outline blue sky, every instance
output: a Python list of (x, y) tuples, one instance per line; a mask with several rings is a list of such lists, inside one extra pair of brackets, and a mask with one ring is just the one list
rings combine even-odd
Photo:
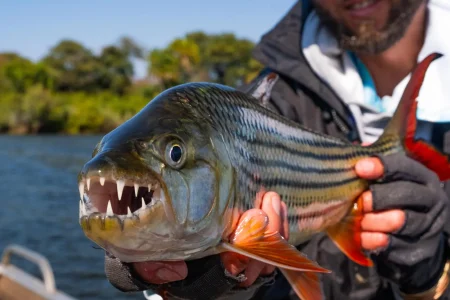
[[(233, 32), (240, 37), (244, 37), (256, 41), (280, 19), (296, 1), (294, 0), (242, 0), (212, 1), (201, 0), (183, 1), (168, 1), (142, 0), (138, 1), (98, 0), (57, 1), (43, 0), (1, 0), (0, 5), (0, 52), (13, 51), (33, 60), (39, 59), (53, 46), (63, 38), (70, 38), (78, 41), (97, 53), (104, 45), (116, 42), (120, 36), (128, 35), (147, 48), (162, 47), (175, 37), (193, 30), (203, 30), (210, 33), (227, 32)], [(136, 67), (137, 78), (146, 73), (146, 66), (139, 63)]]

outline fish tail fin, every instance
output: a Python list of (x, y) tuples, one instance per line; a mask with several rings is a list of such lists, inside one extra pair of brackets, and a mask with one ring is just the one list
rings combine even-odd
[(320, 300), (324, 298), (318, 274), (311, 272), (298, 272), (290, 270), (284, 269), (280, 269), (283, 274), (301, 300)]
[(437, 174), (441, 180), (450, 179), (450, 158), (431, 145), (423, 141), (415, 138), (417, 123), (416, 113), (417, 107), (417, 98), (428, 68), (433, 61), (443, 56), (438, 53), (432, 53), (420, 62), (413, 72), (395, 112), (392, 118), (386, 127), (383, 133), (377, 141), (370, 146), (376, 153), (387, 154), (400, 151), (404, 151), (412, 158), (418, 161)]
[[(417, 98), (428, 68), (432, 62), (443, 55), (435, 53), (426, 57), (415, 69), (393, 116), (380, 137), (376, 142), (367, 147), (371, 153), (375, 153), (385, 155), (398, 152), (404, 152), (438, 174), (441, 179), (450, 179), (450, 165), (449, 158), (424, 141), (416, 140), (415, 138), (417, 119), (416, 120)], [(372, 260), (366, 256), (363, 250), (361, 240), (362, 200), (360, 196), (355, 202), (350, 213), (339, 223), (327, 229), (327, 233), (330, 238), (345, 255), (358, 264), (365, 266), (373, 266)]]
[(327, 235), (346, 256), (358, 264), (369, 267), (369, 266), (373, 266), (373, 261), (368, 257), (365, 254), (362, 247), (361, 236), (361, 222), (363, 215), (362, 211), (363, 207), (363, 203), (360, 195), (358, 199), (353, 205), (352, 210), (341, 222), (327, 229)]

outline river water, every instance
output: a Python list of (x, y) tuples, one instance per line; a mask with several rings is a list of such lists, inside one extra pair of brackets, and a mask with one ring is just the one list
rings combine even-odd
[[(40, 253), (47, 257), (54, 271), (57, 288), (78, 299), (145, 299), (141, 293), (125, 294), (115, 289), (107, 280), (104, 273), (103, 251), (94, 248), (94, 244), (85, 237), (78, 223), (78, 201), (79, 195), (76, 177), (83, 164), (89, 159), (93, 149), (101, 136), (0, 136), (0, 251), (12, 243), (24, 246)], [(38, 267), (19, 259), (12, 259), (13, 263), (39, 277)]]

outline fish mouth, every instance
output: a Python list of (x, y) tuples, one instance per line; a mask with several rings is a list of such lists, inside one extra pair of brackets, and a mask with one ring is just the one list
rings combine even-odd
[(145, 248), (141, 241), (151, 237), (157, 240), (167, 239), (172, 233), (172, 227), (167, 222), (171, 219), (166, 202), (165, 192), (158, 180), (146, 175), (146, 183), (141, 178), (137, 180), (127, 179), (116, 179), (112, 176), (81, 176), (78, 184), (80, 196), (79, 211), (79, 222), (86, 235), (92, 240), (103, 247), (108, 243), (118, 246), (128, 247), (132, 249)]
[(163, 185), (155, 179), (145, 183), (138, 183), (132, 180), (117, 180), (112, 177), (91, 176), (79, 179), (80, 205), (80, 224), (87, 237), (114, 256), (125, 262), (131, 262), (155, 260), (186, 260), (193, 252), (202, 252), (205, 247), (199, 247), (200, 241), (181, 240), (179, 229), (174, 223), (171, 207), (168, 203)]
[(164, 193), (159, 182), (155, 179), (144, 183), (139, 183), (129, 179), (121, 179), (117, 180), (111, 177), (91, 176), (83, 178), (79, 181), (80, 205), (80, 218), (87, 217), (94, 214), (104, 217), (109, 217), (116, 216), (122, 221), (128, 218), (135, 218), (149, 210), (164, 198)]

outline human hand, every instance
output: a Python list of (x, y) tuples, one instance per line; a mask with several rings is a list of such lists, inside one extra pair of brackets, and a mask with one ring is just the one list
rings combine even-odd
[[(154, 284), (161, 284), (185, 279), (188, 274), (188, 269), (185, 261), (176, 261), (174, 262), (138, 262), (132, 264), (135, 271), (144, 281)], [(245, 257), (236, 253), (229, 252), (225, 252), (220, 254), (222, 262), (224, 267), (231, 275), (236, 276), (244, 271), (247, 280), (239, 284), (242, 287), (247, 287), (253, 284), (258, 277), (271, 274), (274, 271), (275, 267), (250, 258)], [(287, 209), (285, 203), (281, 201), (279, 195), (273, 192), (268, 192), (263, 195), (262, 200), (261, 209), (267, 214), (269, 221), (268, 230), (273, 231), (279, 231), (282, 236), (287, 239), (288, 235)], [(258, 211), (252, 210), (243, 214), (243, 216), (256, 213)]]
[[(234, 276), (244, 272), (246, 280), (238, 285), (242, 287), (248, 287), (252, 285), (259, 276), (266, 276), (272, 274), (276, 270), (274, 266), (244, 256), (233, 252), (225, 252), (221, 254), (221, 259), (226, 270)], [(287, 217), (287, 208), (285, 203), (280, 200), (280, 196), (274, 192), (267, 192), (262, 196), (261, 203), (261, 209), (267, 214), (269, 222), (266, 229), (269, 232), (279, 232), (285, 239), (289, 239), (289, 231)], [(243, 213), (241, 220), (246, 217), (251, 218), (252, 215), (256, 215), (258, 211), (256, 209)]]
[(362, 220), (362, 246), (366, 249), (379, 253), (373, 257), (380, 275), (390, 279), (397, 283), (402, 291), (406, 293), (415, 293), (420, 292), (434, 285), (440, 277), (445, 261), (443, 250), (443, 228), (448, 216), (448, 198), (441, 187), (438, 177), (424, 166), (402, 154), (395, 154), (384, 157), (363, 159), (356, 164), (356, 172), (360, 177), (377, 181), (371, 185), (371, 189), (363, 194), (363, 205), (365, 214)]

